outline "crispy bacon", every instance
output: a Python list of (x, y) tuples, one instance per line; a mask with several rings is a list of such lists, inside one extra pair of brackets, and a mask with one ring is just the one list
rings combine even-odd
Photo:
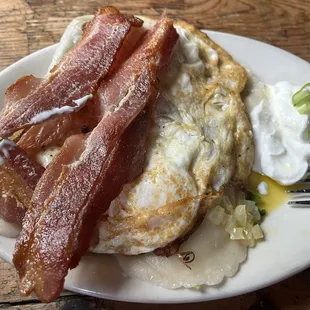
[[(82, 132), (85, 133), (94, 129), (101, 119), (100, 112), (98, 115), (97, 105), (95, 105), (94, 100), (88, 100), (86, 106), (77, 112), (57, 116), (52, 119), (42, 123), (31, 126), (29, 129), (21, 131), (15, 138), (16, 143), (29, 154), (31, 155), (35, 154), (44, 147), (51, 145), (63, 145), (65, 139), (71, 136)], [(143, 27), (132, 27), (125, 39), (115, 58), (113, 63), (109, 70), (109, 74), (117, 69), (123, 61), (131, 55), (136, 46), (138, 41), (140, 41), (146, 31)], [(11, 93), (8, 89), (6, 97), (8, 102), (13, 102), (25, 97), (40, 83), (41, 79), (31, 76), (27, 76), (20, 80), (19, 87), (14, 87)]]
[[(100, 115), (97, 115), (94, 105), (94, 100), (90, 99), (87, 103), (87, 105), (80, 110), (74, 113), (59, 115), (43, 123), (34, 125), (25, 130), (21, 130), (11, 137), (18, 146), (28, 154), (33, 156), (44, 147), (51, 145), (62, 145), (69, 136), (83, 132), (86, 133), (94, 129), (100, 120)], [(28, 96), (39, 84), (41, 79), (31, 76), (26, 76), (20, 79), (16, 86), (13, 85), (7, 90), (5, 100), (5, 106)]]
[(76, 267), (82, 255), (88, 250), (93, 232), (99, 218), (107, 209), (112, 201), (120, 192), (124, 184), (134, 179), (142, 170), (146, 141), (152, 108), (157, 94), (157, 75), (163, 64), (167, 63), (174, 45), (177, 39), (177, 35), (171, 20), (163, 16), (141, 45), (116, 73), (101, 85), (95, 100), (101, 107), (103, 118), (95, 129), (88, 136), (77, 135), (69, 138), (53, 162), (48, 167), (39, 182), (34, 193), (31, 205), (23, 223), (23, 230), (16, 244), (13, 261), (21, 279), (21, 291), (25, 294), (35, 291), (41, 300), (50, 301), (56, 298), (62, 290), (65, 277), (69, 269)]
[(30, 93), (35, 91), (37, 87), (41, 84), (42, 80), (41, 78), (37, 78), (32, 75), (28, 75), (23, 77), (18, 80), (6, 90), (4, 104), (6, 109), (9, 109), (11, 105), (20, 100), (28, 96)]
[(20, 129), (45, 121), (49, 118), (59, 114), (69, 113), (79, 110), (85, 104), (77, 104), (76, 100), (93, 93), (97, 88), (99, 82), (107, 73), (115, 58), (116, 54), (125, 38), (132, 26), (141, 26), (142, 21), (130, 15), (121, 14), (118, 10), (112, 7), (107, 7), (100, 10), (95, 16), (84, 28), (83, 35), (80, 41), (71, 49), (66, 53), (58, 65), (52, 69), (48, 78), (42, 80), (40, 83), (32, 77), (25, 77), (19, 80), (9, 88), (9, 93), (18, 93), (20, 89), (24, 87), (26, 82), (32, 87), (32, 91), (20, 100), (14, 101), (6, 100), (6, 105), (0, 117), (0, 136), (5, 137), (11, 136), (15, 132)]
[(44, 168), (28, 157), (26, 153), (10, 140), (5, 139), (0, 142), (0, 158), (1, 162), (0, 167), (0, 217), (8, 222), (21, 224), (22, 219), (30, 202), (35, 187), (44, 171)]
[(27, 152), (30, 155), (36, 154), (39, 151), (44, 147), (51, 145), (62, 145), (67, 138), (73, 135), (81, 133), (87, 133), (93, 130), (100, 121), (100, 115), (96, 115), (93, 110), (94, 100), (89, 100), (86, 106), (74, 113), (56, 116), (56, 117), (43, 123), (32, 126), (24, 133), (22, 134), (17, 143), (17, 145)]

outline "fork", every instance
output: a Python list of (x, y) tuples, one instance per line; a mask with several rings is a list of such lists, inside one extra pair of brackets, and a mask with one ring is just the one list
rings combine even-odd
[[(296, 195), (295, 199), (304, 198), (304, 194), (310, 194), (310, 188), (305, 188), (301, 189), (291, 190), (287, 190), (284, 192)], [(310, 207), (310, 201), (309, 199), (310, 197), (307, 197), (308, 200), (290, 200), (288, 203), (288, 205), (295, 206)], [(297, 183), (300, 184), (310, 184), (310, 179), (308, 176), (307, 178)]]

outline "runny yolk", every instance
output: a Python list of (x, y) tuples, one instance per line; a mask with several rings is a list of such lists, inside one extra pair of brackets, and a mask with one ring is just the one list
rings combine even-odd
[(298, 185), (286, 186), (281, 185), (268, 177), (263, 175), (256, 172), (252, 172), (249, 178), (248, 185), (248, 190), (255, 194), (259, 194), (257, 187), (261, 182), (266, 182), (268, 186), (268, 195), (260, 195), (261, 199), (259, 203), (259, 208), (265, 209), (268, 213), (282, 206), (288, 202), (293, 197), (289, 194), (284, 191), (291, 189), (299, 189), (304, 187), (298, 183)]

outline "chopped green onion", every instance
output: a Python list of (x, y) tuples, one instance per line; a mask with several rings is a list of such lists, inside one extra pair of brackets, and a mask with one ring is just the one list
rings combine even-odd
[(260, 214), (262, 217), (266, 215), (266, 213), (267, 213), (265, 209), (259, 209)]
[(292, 100), (293, 104), (296, 108), (300, 114), (309, 114), (310, 112), (310, 83), (307, 83), (298, 91), (292, 96)]
[(308, 114), (310, 111), (310, 107), (308, 103), (305, 103), (300, 106), (296, 106), (297, 111), (301, 114)]
[(247, 200), (251, 200), (255, 202), (257, 204), (259, 203), (262, 197), (261, 196), (261, 195), (250, 192), (247, 192), (246, 200), (247, 198)]

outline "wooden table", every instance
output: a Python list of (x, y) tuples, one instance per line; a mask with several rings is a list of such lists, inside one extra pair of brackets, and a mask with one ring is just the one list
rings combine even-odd
[[(113, 5), (125, 12), (150, 16), (158, 16), (164, 7), (172, 17), (185, 19), (199, 27), (241, 35), (253, 38), (275, 45), (310, 61), (310, 0), (245, 0), (241, 1), (233, 0), (117, 0), (97, 0), (0, 0), (0, 70), (29, 54), (42, 48), (57, 42), (66, 26), (72, 18), (88, 13), (93, 13), (98, 7), (106, 5)], [(34, 297), (25, 298), (19, 294), (15, 271), (12, 266), (0, 259), (0, 309), (86, 309), (135, 309), (139, 310), (146, 309), (171, 309), (243, 309), (247, 310), (264, 309), (284, 309), (289, 310), (310, 309), (310, 269), (300, 274), (280, 283), (253, 293), (224, 300), (188, 305), (175, 305), (171, 306), (132, 304), (102, 300), (66, 292), (52, 304), (47, 305), (39, 303)]]

